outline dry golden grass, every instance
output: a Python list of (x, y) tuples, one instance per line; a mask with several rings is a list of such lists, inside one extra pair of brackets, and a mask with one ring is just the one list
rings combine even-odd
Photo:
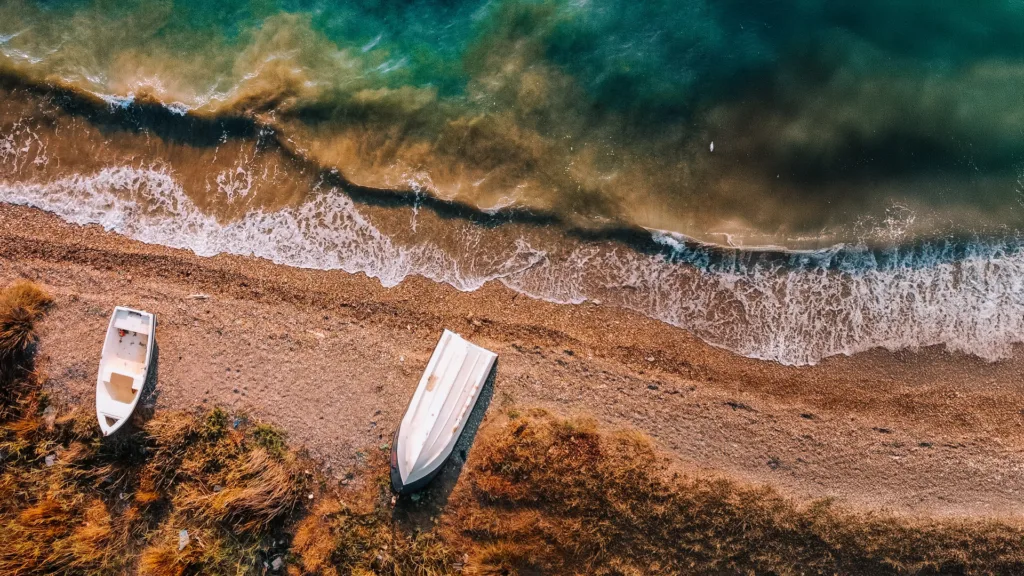
[(600, 434), (592, 421), (559, 419), (537, 413), (510, 421), (476, 448), (478, 458), (450, 525), (472, 549), (466, 573), (477, 574), (824, 574), (1024, 574), (1024, 531), (1018, 526), (981, 521), (915, 522), (882, 516), (853, 514), (825, 501), (801, 506), (767, 488), (756, 488), (716, 478), (682, 477), (672, 474), (646, 438), (634, 433)]
[(224, 487), (218, 491), (211, 491), (204, 485), (189, 486), (176, 497), (175, 501), (179, 510), (193, 517), (212, 523), (225, 523), (240, 533), (253, 533), (265, 528), (275, 519), (283, 517), (295, 506), (297, 499), (297, 483), (291, 471), (282, 464), (271, 459), (263, 449), (255, 449), (234, 461), (224, 475)]
[[(149, 574), (254, 573), (262, 571), (264, 563), (286, 552), (285, 526), (294, 520), (300, 490), (305, 490), (310, 482), (293, 452), (284, 460), (271, 459), (253, 440), (245, 423), (213, 431), (208, 425), (221, 419), (221, 411), (202, 416), (170, 412), (111, 438), (102, 438), (93, 420), (95, 416), (84, 409), (58, 418), (51, 431), (39, 427), (29, 447), (9, 452), (4, 446), (20, 442), (17, 434), (5, 426), (0, 490), (5, 497), (0, 513), (0, 574), (115, 574), (136, 571)], [(178, 550), (178, 533), (185, 528), (191, 540), (182, 550)], [(178, 465), (174, 473), (164, 468), (171, 463)]]
[(328, 498), (313, 509), (296, 527), (292, 547), (293, 554), (300, 560), (293, 574), (319, 574), (327, 576), (355, 574), (401, 576), (436, 576), (453, 573), (459, 561), (454, 551), (435, 534), (410, 532), (392, 523), (386, 477), (369, 489), (377, 491), (377, 502), (370, 512), (359, 512), (348, 507), (335, 498)]
[(19, 280), (7, 287), (0, 296), (7, 305), (22, 308), (29, 312), (35, 320), (41, 318), (54, 302), (53, 297), (37, 284), (27, 280)]
[(37, 340), (35, 324), (43, 315), (54, 300), (41, 287), (28, 281), (18, 281), (0, 292), (0, 379), (9, 379), (15, 377), (10, 372), (26, 361), (29, 353)]

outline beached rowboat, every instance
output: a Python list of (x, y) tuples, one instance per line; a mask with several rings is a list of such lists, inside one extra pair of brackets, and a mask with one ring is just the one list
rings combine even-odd
[(400, 494), (413, 492), (425, 486), (439, 470), (451, 453), (464, 427), (497, 358), (496, 354), (470, 343), (451, 331), (445, 330), (431, 357), (393, 441), (391, 452), (391, 479), (394, 490)]
[(149, 373), (155, 340), (155, 317), (150, 313), (117, 306), (110, 319), (104, 344), (97, 378), (96, 401), (97, 418), (104, 437), (112, 434), (126, 423), (135, 409)]

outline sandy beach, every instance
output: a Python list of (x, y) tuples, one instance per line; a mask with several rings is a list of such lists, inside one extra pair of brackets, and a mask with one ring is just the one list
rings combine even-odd
[(386, 290), (373, 278), (336, 271), (302, 270), (239, 256), (198, 257), (187, 251), (145, 244), (93, 227), (77, 227), (39, 210), (0, 205), (0, 282), (23, 277), (38, 281), (54, 294), (57, 304), (43, 325), (39, 359), (59, 402), (91, 403), (99, 351), (109, 312), (117, 304), (142, 308), (157, 314), (159, 352), (155, 409), (227, 405), (283, 427), (293, 444), (304, 447), (340, 478), (359, 464), (362, 453), (390, 439), (441, 329), (451, 329), (500, 354), (490, 413), (509, 407), (543, 407), (559, 414), (590, 414), (603, 426), (634, 428), (652, 437), (683, 471), (702, 470), (776, 488), (796, 498), (833, 498), (856, 509), (884, 510), (915, 516), (1008, 517), (1024, 513), (1024, 454), (1021, 376), (1024, 353), (994, 364), (939, 348), (896, 352), (877, 350), (850, 357), (835, 357), (811, 367), (792, 367), (744, 358), (708, 345), (680, 330), (631, 312), (593, 304), (557, 305), (529, 299), (493, 282), (468, 294), (416, 277)]

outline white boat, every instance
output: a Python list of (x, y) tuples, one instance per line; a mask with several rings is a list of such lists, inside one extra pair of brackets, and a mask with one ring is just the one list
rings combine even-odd
[(414, 492), (427, 484), (441, 468), (453, 450), (497, 358), (496, 354), (471, 343), (449, 330), (445, 330), (429, 361), (404, 417), (395, 435), (391, 451), (391, 478), (393, 489), (400, 494)]
[(135, 409), (149, 373), (155, 341), (155, 317), (150, 313), (117, 306), (111, 317), (104, 342), (97, 380), (96, 397), (96, 409), (98, 421), (104, 436), (112, 434), (126, 423)]

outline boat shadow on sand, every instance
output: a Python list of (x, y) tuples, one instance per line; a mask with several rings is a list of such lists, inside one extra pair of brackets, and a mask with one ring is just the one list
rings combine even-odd
[(500, 359), (497, 358), (481, 390), (478, 399), (460, 436), (450, 456), (432, 481), (422, 490), (414, 494), (399, 497), (392, 511), (392, 520), (410, 527), (425, 530), (432, 526), (431, 519), (439, 516), (443, 511), (461, 475), (470, 451), (493, 397), (495, 381)]

